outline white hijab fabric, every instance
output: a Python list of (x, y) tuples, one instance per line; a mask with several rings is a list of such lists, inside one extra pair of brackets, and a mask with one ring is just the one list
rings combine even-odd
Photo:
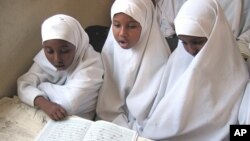
[(244, 124), (242, 125), (246, 124), (249, 125), (250, 123), (250, 80), (249, 78), (248, 83), (245, 90), (243, 98), (241, 103), (239, 112), (238, 119), (239, 124)]
[[(250, 1), (248, 0), (232, 0), (235, 2), (230, 3), (229, 6), (233, 7), (236, 3), (237, 5), (237, 7), (235, 9), (237, 8), (234, 13), (231, 13), (230, 17), (232, 21), (234, 21), (232, 25), (234, 31), (234, 35), (237, 36), (238, 36), (238, 44), (239, 46), (248, 57), (247, 61), (248, 65), (249, 73), (250, 71), (250, 50), (249, 52), (250, 46)], [(244, 95), (240, 108), (239, 115), (238, 119), (240, 124), (250, 124), (250, 106), (249, 108), (250, 100), (250, 82), (248, 79), (248, 82)], [(228, 11), (225, 12), (230, 13), (230, 9), (228, 7)], [(223, 0), (220, 1), (224, 2)]]
[(250, 1), (248, 0), (218, 0), (218, 1), (221, 5), (222, 9), (224, 9), (225, 14), (233, 31), (233, 33), (237, 40), (237, 43), (239, 47), (241, 52), (245, 58), (250, 57), (250, 14)]
[(177, 34), (190, 35), (197, 33), (196, 30), (185, 30), (182, 25), (186, 25), (185, 28), (194, 29), (194, 27), (188, 23), (193, 22), (203, 33), (198, 34), (205, 34), (208, 39), (206, 43), (196, 56), (192, 57), (184, 50), (182, 46), (178, 46), (169, 59), (156, 100), (151, 110), (148, 118), (145, 122), (145, 126), (141, 135), (154, 140), (183, 141), (217, 141), (225, 139), (229, 139), (229, 128), (230, 124), (236, 124), (239, 107), (246, 84), (249, 77), (245, 63), (238, 49), (234, 38), (221, 8), (215, 0), (188, 0), (180, 10), (175, 20)]
[(235, 37), (237, 37), (237, 38), (248, 42), (249, 44), (250, 42), (250, 1), (248, 0), (218, 0), (221, 6), (224, 11), (226, 16), (233, 31)]
[[(228, 20), (234, 35), (237, 40), (237, 43), (243, 56), (245, 57), (249, 57), (250, 55), (250, 1), (248, 0), (218, 0), (218, 1), (222, 8)], [(157, 5), (158, 9), (158, 20), (160, 24), (161, 30), (161, 31), (165, 37), (170, 37), (174, 35), (175, 33), (174, 23), (174, 19), (176, 16), (181, 6), (186, 0), (156, 0)], [(250, 58), (249, 61), (250, 62)], [(250, 67), (250, 63), (249, 64)]]
[(97, 106), (97, 114), (100, 119), (107, 120), (123, 126), (133, 128), (132, 126), (139, 127), (140, 121), (143, 121), (150, 109), (157, 92), (162, 75), (164, 62), (166, 62), (170, 53), (170, 50), (165, 39), (161, 35), (154, 12), (154, 7), (151, 0), (116, 0), (113, 5), (111, 11), (111, 19), (117, 13), (121, 12), (127, 14), (140, 23), (142, 27), (141, 36), (136, 45), (130, 49), (122, 49), (115, 40), (111, 29), (105, 43), (101, 54), (103, 61), (105, 71), (104, 78), (104, 82), (100, 91)]
[[(98, 91), (102, 83), (103, 68), (101, 58), (99, 53), (95, 52), (89, 42), (88, 36), (78, 21), (71, 17), (63, 14), (58, 14), (46, 19), (42, 25), (42, 41), (53, 39), (61, 39), (69, 42), (73, 44), (76, 48), (76, 53), (74, 59), (72, 63), (67, 70), (63, 71), (57, 71), (55, 67), (50, 63), (46, 57), (43, 49), (35, 56), (33, 65), (27, 73), (22, 76), (18, 79), (18, 94), (21, 100), (33, 106), (34, 98), (39, 95), (42, 95), (48, 99), (54, 102), (60, 104), (64, 108), (65, 108), (69, 115), (75, 114), (81, 116), (88, 118), (93, 118), (93, 111), (95, 110)], [(91, 115), (87, 113), (91, 111)]]
[(170, 37), (174, 35), (176, 33), (175, 31), (174, 24), (174, 20), (178, 12), (182, 5), (186, 0), (155, 0), (156, 2), (157, 9), (158, 15), (158, 19), (160, 26), (162, 34), (166, 37)]

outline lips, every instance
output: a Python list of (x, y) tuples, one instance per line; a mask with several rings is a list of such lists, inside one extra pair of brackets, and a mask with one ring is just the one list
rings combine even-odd
[(121, 47), (123, 48), (127, 48), (128, 44), (128, 42), (126, 40), (122, 39), (123, 40), (119, 40), (119, 42), (118, 42)]
[(65, 67), (66, 66), (61, 64), (59, 65), (55, 65), (55, 67), (59, 70), (63, 70)]

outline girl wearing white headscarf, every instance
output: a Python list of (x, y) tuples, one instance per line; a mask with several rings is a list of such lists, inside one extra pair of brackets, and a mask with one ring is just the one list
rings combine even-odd
[[(234, 35), (237, 41), (237, 43), (243, 56), (246, 58), (250, 57), (250, 1), (248, 0), (218, 0), (218, 1), (222, 8), (230, 25)], [(186, 0), (155, 0), (157, 5), (158, 14), (158, 18), (161, 29), (161, 31), (165, 37), (169, 38), (173, 37), (176, 33), (175, 34), (174, 20), (178, 12), (182, 5)], [(250, 63), (250, 58), (249, 61)]]
[(175, 20), (175, 26), (177, 35), (183, 35), (199, 37), (206, 37), (207, 41), (199, 52), (193, 58), (182, 46), (178, 46), (169, 59), (160, 87), (159, 92), (143, 128), (142, 136), (155, 140), (182, 141), (210, 141), (229, 140), (229, 130), (231, 124), (236, 124), (239, 107), (247, 81), (249, 77), (246, 65), (238, 49), (230, 27), (221, 8), (216, 0), (188, 0), (181, 8)]
[(114, 15), (118, 13), (123, 13), (131, 17), (141, 25), (141, 33), (139, 39), (135, 45), (129, 49), (123, 49), (114, 38), (114, 34), (112, 32), (112, 26), (104, 46), (101, 54), (105, 71), (103, 84), (101, 89), (100, 89), (97, 106), (97, 115), (99, 119), (110, 121), (129, 128), (139, 129), (143, 121), (151, 108), (154, 99), (158, 90), (160, 80), (163, 74), (164, 62), (166, 62), (170, 53), (170, 50), (165, 40), (161, 34), (154, 12), (154, 6), (151, 0), (116, 0), (112, 6), (111, 11), (111, 19), (113, 20)]
[[(76, 115), (90, 119), (93, 119), (95, 113), (96, 103), (98, 91), (103, 81), (102, 77), (104, 73), (100, 54), (94, 51), (93, 47), (89, 44), (89, 40), (88, 36), (78, 21), (72, 17), (62, 14), (58, 14), (47, 19), (43, 22), (41, 32), (43, 46), (46, 41), (54, 40), (61, 40), (69, 42), (75, 47), (74, 51), (75, 51), (71, 64), (64, 70), (57, 70), (64, 65), (58, 66), (51, 63), (46, 56), (45, 47), (34, 57), (34, 63), (27, 73), (21, 76), (18, 80), (18, 95), (22, 101), (32, 106), (36, 106), (34, 100), (38, 97), (42, 97), (46, 99), (52, 104), (58, 105), (62, 107), (62, 111), (66, 111), (67, 115)], [(53, 108), (48, 106), (47, 110)], [(61, 118), (54, 118), (58, 120)]]

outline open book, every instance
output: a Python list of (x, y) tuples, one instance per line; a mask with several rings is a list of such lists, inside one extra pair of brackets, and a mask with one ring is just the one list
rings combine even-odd
[(109, 122), (100, 120), (98, 121), (92, 121), (75, 116), (71, 116), (66, 119), (61, 121), (56, 121), (50, 120), (44, 127), (39, 134), (36, 139), (36, 141), (136, 141), (138, 136), (138, 134), (134, 131), (117, 125)]

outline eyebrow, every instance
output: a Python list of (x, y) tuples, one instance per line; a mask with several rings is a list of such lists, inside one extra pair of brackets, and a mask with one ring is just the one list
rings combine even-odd
[(132, 24), (136, 23), (134, 24), (141, 24), (139, 22), (135, 21), (129, 21), (129, 23), (134, 23)]
[[(66, 44), (59, 46), (61, 48), (70, 48), (70, 46)], [(43, 45), (43, 47), (48, 48), (52, 48), (52, 47), (47, 45)]]
[[(131, 20), (126, 22), (130, 23), (138, 23), (138, 22), (134, 20)], [(120, 21), (115, 19), (113, 19), (113, 22), (117, 22), (120, 23)]]

